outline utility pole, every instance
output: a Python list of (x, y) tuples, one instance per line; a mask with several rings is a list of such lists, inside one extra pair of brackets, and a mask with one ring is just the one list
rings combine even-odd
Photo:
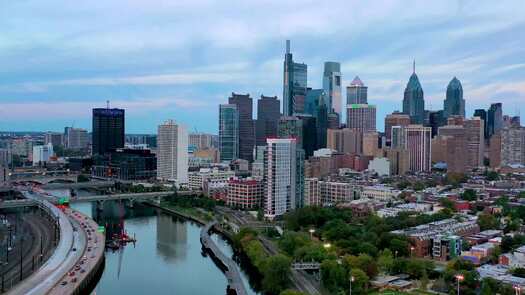
[(20, 237), (20, 243), (21, 241), (20, 248), (20, 281), (22, 281), (22, 277), (23, 277), (22, 273), (23, 267), (23, 243), (24, 239), (22, 235)]

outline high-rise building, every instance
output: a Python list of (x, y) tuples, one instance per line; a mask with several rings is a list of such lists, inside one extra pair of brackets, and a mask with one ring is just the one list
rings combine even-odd
[(387, 143), (391, 142), (392, 133), (391, 135), (392, 126), (406, 126), (410, 125), (410, 118), (411, 117), (406, 114), (399, 112), (396, 111), (391, 114), (388, 114), (385, 118), (385, 134)]
[(276, 137), (278, 133), (278, 124), (280, 117), (280, 102), (277, 98), (277, 96), (271, 97), (261, 95), (261, 98), (257, 102), (257, 111), (256, 134), (256, 145), (259, 146), (266, 145), (266, 138), (272, 137)]
[(340, 128), (340, 116), (336, 113), (328, 113), (327, 120), (327, 124), (329, 129), (336, 129)]
[(298, 147), (302, 147), (303, 143), (303, 121), (295, 116), (284, 116), (280, 118), (278, 128), (278, 138), (296, 138)]
[(112, 108), (95, 108), (92, 112), (92, 155), (103, 155), (114, 149), (123, 148), (125, 143), (125, 113), (124, 109)]
[(345, 129), (328, 129), (327, 134), (327, 148), (343, 153), (350, 154), (362, 154), (363, 150), (363, 133), (356, 129), (343, 128)]
[(379, 155), (379, 134), (376, 132), (366, 132), (364, 133), (363, 134), (363, 155), (367, 156), (371, 156), (373, 157)]
[(300, 147), (304, 150), (306, 158), (312, 156), (314, 151), (320, 148), (318, 141), (318, 134), (317, 121), (315, 117), (311, 115), (307, 114), (297, 114), (296, 116), (301, 122), (301, 143)]
[(9, 166), (11, 163), (11, 154), (9, 150), (10, 149), (0, 148), (0, 166), (9, 167)]
[(203, 150), (210, 149), (214, 147), (213, 142), (216, 135), (203, 133), (190, 133), (189, 136), (189, 146), (193, 146), (195, 148), (199, 150)]
[(323, 88), (328, 98), (328, 111), (337, 113), (339, 115), (339, 119), (342, 115), (342, 106), (341, 83), (341, 76), (340, 63), (336, 62), (324, 62), (323, 84)]
[(367, 104), (352, 104), (347, 106), (347, 128), (356, 129), (360, 130), (363, 132), (376, 131), (376, 106)]
[(33, 165), (36, 166), (43, 164), (49, 161), (52, 156), (54, 155), (53, 146), (51, 143), (47, 143), (49, 144), (43, 145), (33, 146), (33, 150), (32, 159)]
[(465, 101), (463, 98), (463, 91), (461, 83), (455, 76), (449, 83), (447, 87), (446, 94), (446, 98), (444, 101), (444, 117), (447, 118), (452, 115), (455, 115), (465, 117)]
[(266, 218), (272, 219), (278, 216), (281, 216), (287, 212), (301, 206), (303, 201), (304, 185), (304, 154), (297, 144), (296, 139), (292, 138), (281, 138), (279, 139), (267, 139), (267, 148), (265, 153), (264, 174), (264, 181), (265, 185), (264, 196), (264, 214)]
[(85, 149), (88, 147), (89, 143), (89, 136), (87, 130), (79, 128), (67, 127), (65, 128), (64, 139), (64, 144), (67, 149), (78, 150)]
[(229, 104), (233, 104), (237, 106), (239, 117), (239, 128), (238, 126), (239, 134), (239, 158), (252, 162), (253, 160), (253, 151), (255, 144), (255, 131), (253, 117), (253, 103), (252, 99), (248, 94), (244, 95), (232, 93), (231, 97), (229, 97)]
[(219, 145), (220, 157), (221, 161), (232, 161), (238, 158), (239, 146), (239, 113), (236, 105), (232, 104), (221, 104), (219, 108)]
[(188, 133), (186, 127), (176, 123), (172, 120), (169, 120), (158, 126), (157, 139), (157, 178), (164, 180), (176, 182), (179, 185), (188, 183)]
[(409, 170), (413, 172), (430, 171), (431, 167), (431, 128), (420, 125), (410, 125), (405, 127), (397, 126), (392, 127), (392, 148), (398, 148), (407, 150), (409, 158)]
[[(447, 163), (447, 172), (465, 173), (467, 167), (467, 157), (465, 157), (467, 150), (467, 145), (465, 136), (439, 135), (432, 139), (432, 162), (441, 163)], [(454, 131), (453, 129), (463, 129), (459, 126), (443, 126), (439, 130), (440, 135), (450, 133), (447, 131)], [(452, 130), (449, 128), (452, 127)]]
[(484, 132), (484, 121), (477, 117), (472, 118), (464, 121), (464, 125), (466, 134), (467, 150), (467, 167), (470, 169), (484, 166), (484, 149), (485, 145)]
[(510, 127), (502, 129), (491, 137), (490, 142), (490, 166), (494, 168), (512, 165), (525, 165), (525, 127)]
[(64, 135), (62, 133), (50, 132), (46, 132), (44, 135), (44, 144), (46, 145), (50, 143), (55, 147), (62, 146), (63, 144), (64, 139)]
[(317, 144), (318, 148), (322, 148), (326, 147), (326, 134), (328, 127), (328, 116), (329, 104), (328, 99), (324, 90), (322, 89), (310, 89), (309, 87), (307, 94), (305, 104), (305, 113), (312, 115), (316, 119), (317, 137)]
[(398, 148), (392, 148), (386, 150), (386, 155), (390, 162), (390, 171), (392, 175), (402, 175), (409, 171), (409, 155), (407, 150)]
[(413, 73), (410, 77), (404, 92), (403, 107), (403, 113), (410, 115), (412, 125), (413, 124), (423, 124), (424, 122), (425, 112), (424, 93), (420, 83), (418, 77), (415, 72), (415, 63), (414, 61)]
[(488, 131), (488, 122), (487, 111), (483, 109), (476, 109), (473, 116), (481, 118), (484, 122), (484, 138), (487, 140), (489, 138)]
[(502, 129), (503, 125), (503, 117), (502, 104), (500, 103), (492, 103), (487, 113), (488, 129), (488, 136), (490, 137), (495, 134), (500, 130)]
[(351, 83), (350, 86), (347, 86), (347, 104), (366, 104), (368, 103), (367, 98), (367, 91), (368, 87), (363, 84), (363, 83), (358, 76), (356, 76)]
[(244, 179), (232, 178), (228, 180), (228, 191), (227, 195), (226, 204), (231, 207), (242, 209), (254, 209), (261, 208), (262, 200), (264, 193), (264, 186), (262, 181), (254, 179)]
[(443, 110), (440, 110), (436, 111), (429, 111), (428, 114), (429, 117), (427, 127), (431, 127), (432, 133), (432, 137), (436, 136), (438, 132), (438, 128), (447, 124), (446, 118), (444, 116), (444, 112)]
[(290, 51), (290, 41), (286, 39), (286, 51), (284, 63), (283, 93), (283, 116), (291, 116), (297, 113), (304, 113), (304, 101), (307, 89), (307, 64), (296, 63), (293, 61), (293, 57)]

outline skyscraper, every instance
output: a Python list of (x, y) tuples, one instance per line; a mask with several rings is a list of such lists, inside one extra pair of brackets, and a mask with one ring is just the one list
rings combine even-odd
[(54, 146), (53, 147), (63, 146), (64, 137), (63, 139), (64, 135), (61, 133), (50, 132), (46, 132), (44, 135), (44, 143), (46, 146), (49, 142), (50, 143)]
[(415, 61), (414, 63), (413, 70), (413, 74), (411, 75), (404, 92), (403, 107), (403, 113), (410, 115), (412, 125), (413, 124), (423, 124), (424, 122), (425, 113), (424, 108), (425, 108), (424, 97), (424, 93), (420, 83), (418, 77), (415, 72)]
[(341, 84), (341, 76), (340, 63), (336, 62), (324, 62), (323, 84), (323, 88), (328, 98), (328, 111), (337, 113), (341, 118), (342, 114), (342, 107)]
[(265, 152), (264, 169), (264, 180), (265, 186), (263, 202), (264, 204), (264, 214), (266, 218), (272, 219), (298, 207), (300, 207), (303, 201), (304, 185), (304, 155), (301, 150), (297, 145), (296, 139), (290, 138), (283, 138), (279, 139), (267, 139), (267, 148)]
[(277, 96), (271, 97), (261, 95), (261, 97), (258, 101), (257, 110), (256, 133), (256, 145), (259, 146), (266, 145), (266, 138), (271, 137), (276, 137), (278, 130), (278, 124), (280, 117), (280, 102), (277, 98)]
[(238, 158), (239, 146), (239, 115), (238, 110), (236, 105), (232, 104), (221, 104), (219, 107), (219, 142), (220, 160), (229, 162)]
[(92, 155), (103, 155), (114, 149), (123, 148), (125, 143), (125, 113), (124, 109), (112, 108), (96, 108), (92, 110)]
[(164, 180), (173, 181), (179, 184), (188, 183), (188, 134), (187, 130), (184, 126), (177, 124), (172, 120), (169, 120), (158, 126), (157, 139), (157, 178)]
[(290, 51), (290, 41), (286, 39), (286, 51), (284, 63), (283, 93), (283, 116), (291, 116), (297, 113), (304, 113), (304, 104), (307, 88), (307, 64), (296, 63), (293, 61), (293, 57)]
[(233, 104), (237, 106), (239, 117), (239, 123), (238, 127), (239, 137), (239, 158), (252, 162), (253, 160), (253, 151), (255, 144), (255, 131), (253, 117), (253, 103), (252, 99), (248, 94), (244, 95), (232, 93), (231, 97), (229, 97), (229, 104)]
[(391, 135), (392, 126), (406, 126), (410, 125), (410, 117), (406, 114), (401, 113), (397, 111), (396, 111), (391, 114), (388, 114), (385, 118), (385, 134), (387, 143), (391, 142), (392, 133)]
[(344, 129), (328, 129), (327, 134), (327, 148), (343, 153), (350, 154), (362, 154), (363, 150), (363, 133), (356, 129), (342, 128)]
[(368, 87), (363, 84), (363, 83), (358, 76), (356, 76), (351, 83), (350, 86), (347, 86), (347, 104), (367, 104), (367, 91)]
[(525, 127), (516, 127), (512, 126), (512, 127), (503, 128), (497, 133), (492, 136), (490, 140), (490, 166), (495, 168), (518, 164), (519, 165), (525, 165)]
[(316, 119), (317, 137), (317, 147), (322, 148), (326, 147), (326, 131), (328, 127), (328, 116), (329, 102), (325, 92), (323, 89), (311, 89), (309, 88), (307, 92), (305, 103), (305, 113), (312, 115)]
[(410, 125), (405, 127), (397, 126), (392, 127), (392, 148), (399, 148), (408, 150), (409, 162), (409, 170), (413, 172), (430, 171), (431, 167), (431, 128), (420, 125)]
[(464, 125), (466, 134), (467, 148), (467, 167), (471, 169), (474, 168), (480, 167), (484, 165), (484, 149), (485, 145), (484, 132), (484, 122), (480, 117), (476, 117), (464, 121)]
[(444, 116), (444, 112), (443, 110), (440, 110), (436, 111), (428, 111), (428, 117), (429, 115), (427, 127), (431, 127), (432, 131), (432, 137), (434, 137), (438, 132), (438, 128), (447, 124), (447, 120)]
[(488, 129), (488, 136), (490, 137), (495, 134), (500, 130), (502, 129), (503, 125), (503, 119), (502, 104), (500, 103), (492, 103), (487, 113)]
[(444, 113), (445, 119), (452, 115), (456, 115), (460, 116), (465, 117), (465, 101), (463, 98), (463, 91), (461, 83), (455, 76), (449, 83), (447, 87), (446, 94), (446, 98), (444, 101)]
[(67, 149), (71, 149), (78, 150), (87, 148), (89, 143), (89, 136), (87, 130), (79, 128), (67, 127), (65, 128), (64, 141), (65, 146)]
[(347, 106), (347, 128), (357, 129), (363, 132), (376, 131), (376, 106), (367, 104), (352, 104)]

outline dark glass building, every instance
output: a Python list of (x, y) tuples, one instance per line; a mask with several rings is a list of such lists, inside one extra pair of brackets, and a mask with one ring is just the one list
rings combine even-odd
[(237, 107), (239, 118), (239, 138), (239, 158), (252, 162), (253, 160), (253, 151), (255, 143), (255, 131), (253, 117), (253, 101), (249, 94), (244, 95), (232, 93), (231, 97), (229, 97), (229, 104), (236, 105)]
[(408, 114), (410, 117), (412, 124), (423, 124), (425, 119), (425, 114), (424, 93), (420, 83), (418, 77), (415, 72), (415, 63), (414, 66), (414, 70), (408, 82), (404, 92), (403, 107), (403, 113)]
[(351, 83), (350, 86), (347, 86), (347, 105), (350, 104), (367, 104), (367, 91), (368, 87), (364, 85), (364, 84), (357, 75)]
[(316, 119), (317, 137), (317, 149), (326, 147), (327, 133), (328, 125), (328, 121), (329, 99), (323, 89), (313, 89), (309, 88), (307, 92), (305, 103), (305, 113), (312, 116)]
[(489, 138), (488, 131), (488, 130), (487, 111), (483, 109), (476, 109), (474, 112), (474, 117), (478, 117), (482, 119), (484, 122), (484, 138), (487, 139)]
[(257, 110), (256, 133), (256, 146), (266, 146), (266, 138), (271, 137), (276, 137), (278, 133), (278, 125), (280, 117), (280, 102), (277, 98), (277, 96), (271, 97), (261, 95), (261, 98), (257, 102)]
[(498, 132), (503, 126), (503, 120), (502, 103), (492, 103), (487, 113), (488, 136), (489, 138), (494, 134)]
[(92, 110), (92, 155), (103, 155), (115, 149), (124, 147), (125, 141), (125, 113), (124, 109), (111, 108), (96, 108)]
[(432, 128), (431, 133), (432, 137), (436, 136), (438, 133), (438, 129), (439, 127), (447, 125), (447, 121), (445, 117), (444, 116), (444, 112), (443, 110), (440, 110), (436, 111), (429, 111), (428, 116), (429, 117), (427, 126)]
[(286, 51), (284, 65), (283, 90), (283, 116), (291, 116), (297, 113), (304, 113), (304, 102), (307, 90), (307, 64), (296, 63), (293, 61), (293, 57), (290, 51), (290, 41), (286, 39)]
[(154, 154), (152, 154), (150, 150), (142, 149), (116, 149), (111, 151), (104, 156), (98, 156), (94, 158), (95, 163), (92, 169), (92, 175), (96, 177), (117, 179), (122, 180), (141, 180), (154, 179), (157, 175), (156, 170), (157, 166), (156, 162), (157, 160)]
[(446, 98), (444, 102), (444, 113), (445, 119), (453, 115), (465, 117), (465, 101), (463, 98), (463, 91), (461, 83), (455, 76), (450, 82), (447, 87)]

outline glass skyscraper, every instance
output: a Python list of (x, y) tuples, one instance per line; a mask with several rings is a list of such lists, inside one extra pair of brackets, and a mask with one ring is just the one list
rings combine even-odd
[(410, 115), (412, 125), (413, 124), (424, 124), (425, 114), (424, 107), (425, 109), (424, 97), (424, 93), (420, 83), (418, 77), (415, 72), (415, 64), (414, 62), (413, 72), (406, 87), (404, 92), (403, 107), (403, 113)]
[(125, 113), (124, 109), (112, 108), (96, 108), (92, 110), (92, 155), (103, 155), (114, 149), (123, 148), (125, 143)]
[(307, 90), (307, 64), (296, 63), (293, 61), (293, 57), (290, 51), (290, 41), (286, 39), (286, 51), (284, 65), (283, 90), (283, 116), (291, 116), (297, 113), (304, 113), (304, 102)]
[(489, 137), (497, 133), (503, 126), (503, 121), (502, 104), (500, 103), (492, 103), (487, 113), (488, 127), (488, 133)]
[(238, 124), (238, 128), (239, 134), (238, 138), (239, 152), (239, 158), (252, 162), (253, 160), (253, 150), (255, 143), (255, 130), (253, 118), (252, 116), (253, 112), (253, 103), (252, 99), (248, 94), (244, 95), (232, 93), (231, 97), (229, 97), (229, 104), (233, 104), (237, 106), (238, 116), (239, 117)]
[(347, 86), (347, 105), (352, 104), (367, 104), (367, 91), (368, 87), (364, 85), (364, 84), (357, 75), (351, 83), (350, 86)]
[(465, 117), (465, 101), (463, 98), (463, 91), (461, 83), (455, 76), (448, 85), (446, 93), (446, 98), (444, 102), (444, 113), (445, 119), (453, 115)]
[(329, 112), (334, 112), (338, 114), (340, 119), (342, 112), (342, 107), (341, 84), (341, 76), (340, 63), (336, 62), (324, 62), (323, 84), (323, 88), (328, 98), (328, 108)]
[(257, 102), (257, 110), (256, 133), (256, 145), (261, 146), (266, 145), (266, 138), (271, 137), (277, 136), (279, 119), (280, 119), (280, 102), (277, 98), (277, 96), (271, 97), (261, 95), (261, 98)]
[(239, 113), (236, 104), (221, 104), (219, 107), (219, 141), (220, 161), (230, 161), (234, 160), (238, 158), (239, 146)]
[(309, 89), (307, 93), (305, 104), (305, 113), (314, 116), (316, 120), (317, 138), (317, 148), (326, 148), (326, 143), (328, 123), (328, 116), (329, 104), (328, 99), (324, 90), (322, 89)]

